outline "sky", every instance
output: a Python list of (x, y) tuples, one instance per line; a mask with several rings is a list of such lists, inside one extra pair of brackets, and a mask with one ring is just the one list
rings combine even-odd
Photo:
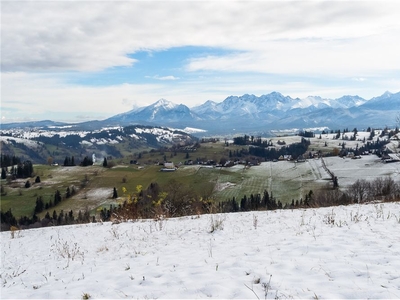
[(210, 100), (221, 102), (230, 95), (254, 94), (258, 96), (276, 91), (294, 98), (316, 95), (326, 98), (336, 98), (346, 95), (358, 95), (366, 99), (381, 95), (386, 91), (396, 92), (400, 90), (400, 1), (392, 1), (71, 1), (2, 1), (1, 6), (1, 123), (51, 119), (55, 121), (78, 122), (97, 119), (101, 120), (137, 107), (149, 105), (162, 98), (192, 107)]

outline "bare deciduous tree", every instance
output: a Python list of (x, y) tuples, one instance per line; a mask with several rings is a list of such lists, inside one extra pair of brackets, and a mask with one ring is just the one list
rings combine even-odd
[(362, 203), (368, 200), (369, 192), (371, 190), (370, 185), (371, 184), (364, 179), (360, 179), (362, 180), (358, 180), (353, 184), (349, 187), (348, 192), (350, 197), (357, 203)]

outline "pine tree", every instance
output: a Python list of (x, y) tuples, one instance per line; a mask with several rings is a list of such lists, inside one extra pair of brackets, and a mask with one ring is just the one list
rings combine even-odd
[(245, 194), (244, 196), (241, 200), (241, 206), (240, 204), (241, 210), (242, 211), (247, 211), (248, 209), (248, 207), (247, 198)]
[(33, 165), (31, 161), (25, 161), (23, 164), (23, 176), (26, 177), (32, 177), (33, 171)]
[(36, 205), (34, 211), (34, 213), (38, 213), (42, 212), (44, 208), (44, 204), (41, 196), (39, 196), (36, 201)]
[(77, 218), (78, 223), (82, 223), (83, 222), (83, 218), (81, 210), (79, 210), (78, 215), (78, 220)]
[(107, 160), (105, 156), (103, 162), (103, 167), (107, 167), (107, 164), (108, 166)]
[(69, 224), (73, 223), (74, 221), (73, 211), (71, 209), (70, 212), (68, 214)]
[(1, 175), (1, 179), (6, 179), (6, 168), (2, 168)]
[(84, 167), (88, 166), (93, 165), (93, 160), (87, 156), (86, 155), (80, 165)]
[(264, 207), (266, 207), (268, 210), (268, 207), (270, 204), (268, 191), (266, 190), (264, 190), (263, 198), (262, 200)]
[(118, 196), (116, 188), (114, 187), (113, 191), (113, 195), (112, 198), (114, 199), (118, 198)]
[(57, 210), (53, 210), (52, 219), (55, 221), (57, 221), (58, 217), (56, 211)]
[(239, 210), (238, 203), (236, 201), (235, 197), (233, 197), (232, 202), (232, 211), (234, 212), (238, 212)]
[(55, 193), (54, 200), (54, 204), (55, 206), (58, 205), (59, 201), (60, 203), (62, 199), (61, 196), (60, 192), (57, 190)]
[(58, 225), (64, 225), (65, 219), (63, 210), (61, 210), (59, 216), (58, 214), (58, 218), (57, 221)]

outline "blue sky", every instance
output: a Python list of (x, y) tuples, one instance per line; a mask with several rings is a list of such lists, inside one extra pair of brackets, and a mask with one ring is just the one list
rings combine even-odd
[(400, 19), (400, 3), (396, 1), (158, 1), (1, 1), (1, 123), (49, 119), (58, 121), (77, 122), (95, 119), (103, 119), (139, 106), (149, 105), (162, 98), (192, 107), (208, 100), (220, 102), (230, 95), (254, 94), (258, 96), (276, 91), (294, 98), (318, 95), (324, 98), (337, 98), (343, 95), (358, 95), (367, 99), (380, 95), (387, 91), (396, 92), (400, 90)]

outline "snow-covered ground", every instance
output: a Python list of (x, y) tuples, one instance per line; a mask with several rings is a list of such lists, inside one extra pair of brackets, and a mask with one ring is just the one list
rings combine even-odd
[(188, 299), (211, 298), (272, 299), (298, 298), (331, 299), (400, 298), (400, 203), (385, 203), (324, 208), (193, 216), (159, 221), (149, 220), (117, 224), (101, 223), (38, 229), (14, 232), (1, 232), (1, 298), (35, 299), (60, 298), (130, 298), (141, 299), (184, 298)]
[(12, 142), (16, 143), (23, 144), (28, 147), (30, 147), (33, 149), (35, 149), (39, 147), (43, 143), (36, 141), (23, 138), (6, 136), (0, 136), (0, 141), (6, 143), (4, 144), (8, 144)]
[(361, 156), (361, 159), (357, 159), (334, 157), (330, 157), (324, 158), (327, 168), (335, 174), (339, 178), (339, 187), (348, 187), (356, 181), (364, 179), (368, 181), (372, 181), (379, 177), (392, 177), (393, 180), (398, 181), (399, 179), (400, 167), (400, 163), (383, 163), (381, 159), (375, 155), (369, 155), (365, 156)]

